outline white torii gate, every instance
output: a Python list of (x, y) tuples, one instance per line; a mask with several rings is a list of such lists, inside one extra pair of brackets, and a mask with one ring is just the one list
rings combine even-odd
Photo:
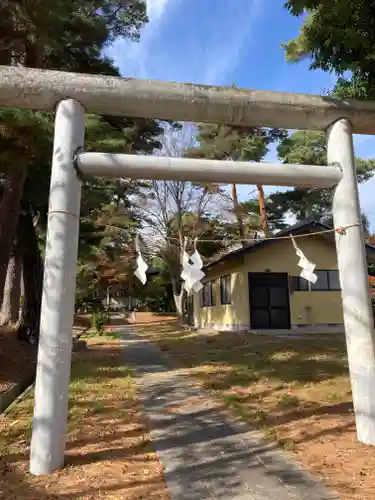
[[(70, 373), (81, 191), (80, 175), (117, 176), (121, 177), (231, 183), (298, 186), (326, 188), (336, 186), (333, 202), (334, 228), (347, 227), (345, 235), (336, 233), (337, 258), (341, 285), (348, 356), (358, 439), (363, 443), (375, 445), (375, 353), (373, 315), (368, 290), (367, 268), (353, 148), (352, 133), (375, 134), (375, 103), (337, 100), (331, 97), (184, 84), (0, 66), (0, 106), (34, 109), (56, 109), (54, 147), (53, 152), (43, 292), (30, 466), (31, 474), (45, 474), (63, 466), (68, 410), (68, 388)], [(288, 165), (217, 161), (83, 152), (85, 126), (84, 111), (97, 114), (269, 127), (326, 131), (328, 138), (328, 166)]]

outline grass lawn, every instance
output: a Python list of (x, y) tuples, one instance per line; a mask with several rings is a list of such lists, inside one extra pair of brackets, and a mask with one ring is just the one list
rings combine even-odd
[(170, 323), (161, 325), (139, 326), (138, 330), (172, 356), (173, 361), (193, 376), (196, 383), (221, 401), (223, 408), (230, 411), (233, 416), (246, 420), (258, 426), (266, 439), (277, 441), (282, 448), (297, 455), (299, 461), (321, 477), (342, 495), (343, 500), (369, 500), (374, 498), (375, 479), (375, 448), (363, 446), (356, 439), (345, 344), (343, 336), (327, 335), (301, 340), (276, 339), (269, 336), (257, 336), (246, 333), (202, 333), (182, 331), (176, 324)]
[(0, 417), (0, 498), (10, 500), (39, 500), (50, 499), (73, 500), (110, 499), (141, 500), (168, 500), (169, 496), (165, 487), (162, 469), (151, 444), (142, 408), (137, 400), (137, 395), (131, 371), (121, 363), (121, 351), (118, 341), (110, 335), (101, 337), (90, 336), (87, 340), (89, 347), (87, 351), (75, 354), (72, 366), (66, 467), (47, 476), (34, 477), (27, 473), (33, 399), (32, 393), (19, 403), (5, 416)]

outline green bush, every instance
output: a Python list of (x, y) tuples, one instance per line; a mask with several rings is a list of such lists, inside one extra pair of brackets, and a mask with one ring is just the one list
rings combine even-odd
[(104, 311), (100, 310), (94, 310), (91, 317), (91, 327), (95, 330), (97, 334), (102, 335), (103, 335), (104, 331), (104, 326), (106, 322), (106, 314)]

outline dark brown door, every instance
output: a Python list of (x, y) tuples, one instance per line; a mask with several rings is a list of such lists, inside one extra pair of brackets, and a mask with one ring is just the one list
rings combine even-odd
[(290, 311), (289, 290), (288, 273), (248, 273), (249, 289), (250, 313), (250, 324), (252, 329), (290, 329)]

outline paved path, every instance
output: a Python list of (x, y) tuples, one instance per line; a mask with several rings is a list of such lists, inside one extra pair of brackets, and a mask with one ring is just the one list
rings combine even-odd
[(248, 426), (231, 423), (228, 417), (215, 409), (215, 402), (205, 393), (193, 387), (190, 379), (180, 371), (168, 369), (168, 358), (156, 346), (137, 336), (132, 326), (123, 327), (124, 358), (126, 363), (132, 365), (139, 375), (140, 392), (151, 424), (151, 436), (161, 462), (164, 468), (166, 481), (173, 500), (328, 500), (339, 499), (336, 495), (322, 487), (315, 478), (304, 472), (273, 445), (264, 443), (257, 431), (249, 431)]

